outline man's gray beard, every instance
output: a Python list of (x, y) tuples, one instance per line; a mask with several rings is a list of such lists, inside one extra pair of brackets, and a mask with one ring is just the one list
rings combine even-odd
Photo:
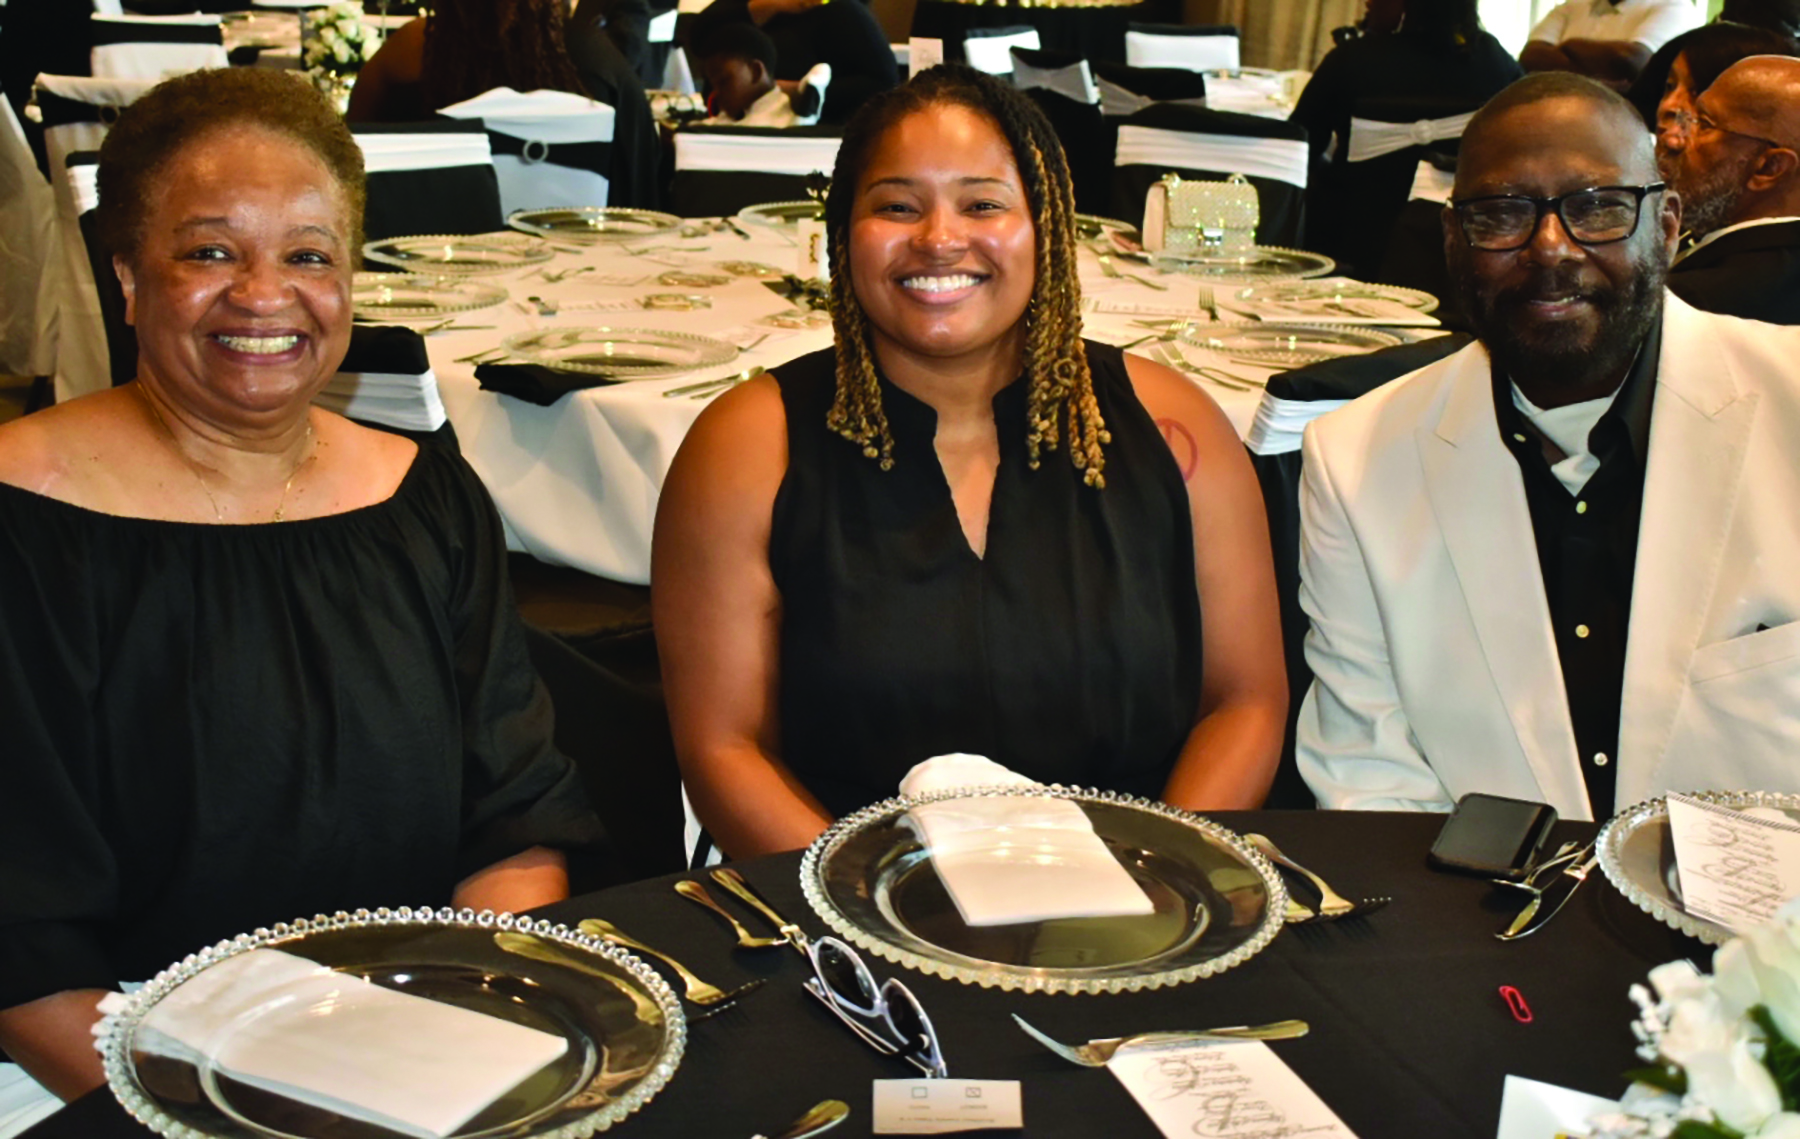
[(1744, 180), (1747, 174), (1747, 164), (1730, 163), (1709, 168), (1690, 180), (1667, 179), (1676, 187), (1682, 202), (1682, 227), (1691, 237), (1702, 237), (1730, 223), (1735, 215), (1744, 192)]
[(1458, 295), (1469, 323), (1502, 373), (1528, 387), (1578, 391), (1591, 385), (1596, 379), (1620, 373), (1628, 367), (1650, 329), (1660, 317), (1667, 269), (1658, 249), (1651, 249), (1636, 261), (1634, 278), (1623, 293), (1609, 286), (1587, 291), (1601, 318), (1600, 329), (1591, 344), (1583, 343), (1556, 326), (1515, 333), (1501, 309), (1524, 302), (1502, 297), (1490, 304), (1481, 296), (1470, 271), (1452, 264)]

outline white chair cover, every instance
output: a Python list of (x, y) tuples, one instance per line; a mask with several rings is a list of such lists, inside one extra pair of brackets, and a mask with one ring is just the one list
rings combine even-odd
[[(204, 68), (221, 68), (229, 65), (219, 17), (203, 15), (163, 16), (105, 15), (97, 13), (90, 18), (95, 25), (96, 42), (89, 55), (93, 76), (156, 80)], [(174, 42), (166, 37), (195, 29), (210, 30), (209, 42)]]
[[(592, 147), (603, 147), (609, 156), (616, 118), (612, 106), (569, 92), (542, 90), (522, 93), (503, 86), (440, 111), (451, 118), (482, 118), (493, 138), (493, 162), (498, 177), (503, 212), (550, 206), (605, 206), (608, 200), (608, 179), (601, 171), (608, 168), (610, 159), (589, 161), (579, 166), (560, 162), (559, 148), (571, 145), (592, 156)], [(521, 144), (519, 154), (506, 154), (509, 139)]]
[(1041, 46), (1039, 32), (1035, 29), (1025, 29), (994, 35), (982, 35), (977, 31), (969, 33), (964, 41), (965, 56), (970, 67), (995, 75), (1011, 74), (1013, 67), (1012, 48), (1039, 50)]
[(1116, 159), (1117, 166), (1147, 165), (1169, 168), (1233, 172), (1285, 182), (1303, 189), (1307, 186), (1308, 148), (1304, 141), (1219, 134), (1199, 134), (1125, 124), (1119, 131)]
[(1058, 68), (1039, 68), (1023, 60), (1015, 52), (1012, 56), (1011, 70), (1015, 86), (1021, 89), (1041, 88), (1054, 92), (1077, 102), (1093, 105), (1101, 103), (1101, 91), (1095, 80), (1087, 59), (1079, 60), (1074, 64)]
[(25, 376), (51, 375), (55, 366), (56, 332), (54, 307), (49, 301), (51, 274), (60, 270), (60, 261), (52, 255), (58, 250), (54, 191), (40, 172), (10, 102), (0, 98), (0, 373)]
[(650, 18), (647, 27), (647, 41), (653, 43), (670, 43), (674, 42), (679, 12), (675, 8)]
[(489, 165), (493, 160), (489, 138), (484, 134), (447, 134), (443, 133), (395, 134), (358, 134), (354, 136), (363, 153), (366, 173), (371, 174), (399, 171)]
[(1350, 129), (1346, 157), (1349, 162), (1361, 162), (1416, 146), (1424, 146), (1437, 141), (1460, 138), (1473, 116), (1472, 112), (1439, 119), (1423, 119), (1412, 122), (1384, 122), (1354, 117), (1350, 118)]
[(768, 135), (738, 135), (734, 133), (676, 131), (675, 136), (675, 167), (677, 171), (721, 172), (750, 171), (801, 176), (817, 172), (829, 173), (834, 167), (841, 138), (798, 136), (790, 138)]
[(119, 108), (131, 104), (154, 84), (152, 80), (44, 75), (38, 77), (36, 88), (39, 103), (58, 98), (94, 111), (93, 121), (53, 122), (54, 115), (45, 115), (45, 144), (51, 170), (58, 173), (51, 183), (56, 207), (57, 265), (46, 285), (56, 321), (56, 355), (55, 384), (59, 403), (112, 385), (105, 330), (93, 275), (78, 223), (80, 213), (66, 172), (68, 155), (77, 151), (98, 150)]
[(1213, 69), (1236, 70), (1240, 66), (1239, 37), (1230, 35), (1205, 36), (1199, 35), (1165, 35), (1129, 30), (1126, 34), (1126, 63), (1134, 67), (1161, 67), (1200, 71)]

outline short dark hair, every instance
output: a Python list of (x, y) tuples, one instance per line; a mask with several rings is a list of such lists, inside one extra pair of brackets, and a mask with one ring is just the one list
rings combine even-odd
[(245, 67), (195, 71), (163, 81), (123, 111), (101, 145), (97, 172), (99, 200), (95, 222), (105, 251), (129, 260), (135, 257), (159, 178), (175, 155), (189, 144), (212, 133), (240, 126), (256, 127), (289, 137), (318, 158), (343, 190), (350, 214), (352, 253), (361, 248), (366, 185), (362, 152), (341, 116), (315, 87), (296, 73), (276, 69)]
[(1783, 34), (1763, 28), (1727, 22), (1716, 22), (1694, 30), (1683, 36), (1680, 53), (1687, 57), (1691, 91), (1694, 96), (1700, 95), (1726, 70), (1737, 62), (1755, 55), (1795, 55), (1795, 41)]
[(730, 21), (717, 26), (703, 40), (696, 54), (697, 60), (702, 61), (715, 58), (737, 59), (761, 62), (771, 77), (775, 74), (778, 58), (777, 46), (768, 35), (751, 23), (743, 21)]
[[(1461, 160), (1476, 150), (1481, 137), (1496, 119), (1517, 109), (1556, 99), (1571, 98), (1588, 101), (1599, 113), (1611, 113), (1641, 129), (1643, 121), (1635, 108), (1619, 93), (1592, 79), (1568, 71), (1543, 71), (1528, 74), (1500, 91), (1478, 110), (1465, 128), (1459, 153), (1459, 175), (1462, 168)], [(1643, 156), (1651, 163), (1654, 159), (1653, 143), (1648, 131), (1643, 130)]]

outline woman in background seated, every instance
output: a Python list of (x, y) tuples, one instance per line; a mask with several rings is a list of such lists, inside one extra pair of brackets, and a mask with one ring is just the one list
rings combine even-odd
[(661, 494), (653, 551), (653, 609), (677, 751), (697, 816), (733, 858), (805, 845), (837, 816), (893, 794), (909, 767), (941, 752), (978, 752), (1038, 781), (1108, 787), (1196, 809), (1254, 808), (1268, 791), (1281, 745), (1286, 696), (1269, 548), (1260, 492), (1234, 429), (1202, 389), (1170, 369), (1081, 338), (1072, 197), (1066, 160), (1042, 113), (1010, 86), (964, 67), (939, 67), (868, 103), (846, 129), (826, 205), (836, 344), (740, 386), (707, 408), (685, 440)]
[(552, 748), (549, 704), (529, 664), (508, 584), (500, 521), (474, 473), (455, 454), (368, 429), (310, 405), (347, 350), (364, 186), (360, 152), (341, 120), (309, 84), (287, 72), (237, 68), (197, 72), (161, 84), (122, 114), (101, 149), (99, 225), (120, 279), (141, 353), (136, 381), (0, 426), (0, 721), (6, 735), (0, 778), (0, 1047), (54, 1093), (69, 1099), (103, 1082), (89, 1031), (98, 997), (219, 940), (283, 920), (342, 909), (425, 904), (523, 910), (567, 894), (563, 854), (598, 837), (573, 766)]

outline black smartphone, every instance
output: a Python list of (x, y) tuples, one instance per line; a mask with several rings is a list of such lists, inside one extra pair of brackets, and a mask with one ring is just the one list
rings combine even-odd
[(1428, 855), (1428, 864), (1433, 868), (1493, 878), (1518, 880), (1535, 860), (1558, 817), (1555, 809), (1546, 804), (1471, 792), (1461, 797), (1440, 831)]

